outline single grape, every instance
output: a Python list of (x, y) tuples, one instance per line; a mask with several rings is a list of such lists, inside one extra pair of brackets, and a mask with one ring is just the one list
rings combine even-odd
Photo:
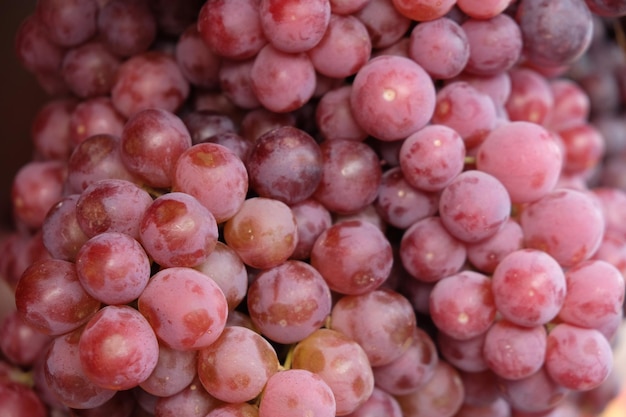
[(438, 332), (436, 339), (439, 350), (442, 358), (446, 360), (451, 365), (460, 371), (467, 372), (481, 372), (489, 370), (488, 364), (486, 362), (483, 353), (486, 332), (470, 339), (464, 340), (455, 339), (443, 332)]
[(145, 392), (157, 397), (168, 397), (179, 393), (192, 383), (197, 374), (197, 368), (198, 352), (194, 350), (180, 350), (174, 349), (165, 344), (160, 341), (159, 346), (158, 359), (154, 369), (146, 379), (139, 383), (139, 387)]
[(209, 394), (204, 388), (198, 378), (195, 378), (187, 387), (178, 393), (167, 397), (158, 397), (154, 409), (154, 417), (180, 417), (181, 415), (193, 417), (204, 417), (214, 409), (223, 404), (223, 402), (218, 400)]
[(20, 312), (16, 310), (12, 310), (8, 315), (0, 320), (0, 351), (3, 355), (10, 363), (26, 368), (32, 368), (42, 355), (44, 355), (52, 338), (24, 320)]
[(128, 57), (142, 53), (149, 49), (157, 36), (157, 24), (155, 16), (147, 0), (112, 0), (107, 2), (98, 10), (97, 23), (98, 33), (103, 43), (114, 53), (123, 57)]
[(81, 366), (86, 375), (94, 384), (103, 388), (117, 390), (124, 390), (132, 388), (148, 378), (156, 366), (158, 359), (158, 342), (155, 334), (147, 320), (135, 309), (126, 305), (114, 306), (110, 305), (104, 307), (89, 320), (82, 332), (78, 344), (78, 352)]
[(288, 260), (278, 265), (265, 269), (256, 276), (248, 288), (247, 305), (250, 316), (255, 326), (265, 336), (271, 340), (284, 344), (294, 343), (305, 338), (323, 325), (331, 311), (331, 293), (328, 286), (318, 271), (309, 264), (302, 261)]
[(80, 198), (80, 194), (70, 194), (51, 207), (41, 227), (42, 235), (42, 241), (46, 249), (53, 258), (69, 261), (75, 261), (76, 255), (83, 244), (88, 240), (88, 236), (84, 232), (78, 223), (77, 214), (77, 202)]
[(60, 98), (49, 101), (39, 108), (31, 125), (31, 132), (32, 142), (36, 153), (46, 159), (54, 159), (67, 160), (73, 147), (70, 137), (70, 121), (73, 113), (78, 104), (75, 98)]
[(505, 106), (505, 108), (510, 121), (526, 121), (542, 125), (552, 111), (554, 106), (554, 97), (548, 80), (536, 71), (528, 68), (513, 68), (508, 72), (511, 83), (511, 91)]
[(492, 289), (496, 306), (504, 318), (518, 325), (531, 327), (545, 324), (554, 319), (563, 306), (567, 290), (565, 275), (561, 267), (555, 259), (545, 252), (529, 248), (525, 248), (513, 252), (503, 258), (494, 271), (492, 277)]
[(363, 404), (372, 394), (374, 386), (374, 376), (367, 355), (358, 343), (342, 333), (331, 329), (321, 328), (296, 344), (292, 356), (292, 369), (303, 369), (308, 370), (320, 376), (328, 385), (331, 389), (335, 398), (337, 415), (347, 415)]
[(409, 30), (412, 22), (411, 19), (400, 13), (391, 1), (385, 0), (370, 0), (363, 6), (353, 14), (366, 26), (374, 49), (385, 48), (392, 45), (402, 38)]
[(316, 124), (323, 138), (327, 140), (344, 139), (358, 141), (362, 141), (366, 139), (367, 133), (359, 126), (354, 117), (350, 104), (350, 97), (352, 89), (352, 85), (343, 85), (325, 92), (321, 97), (316, 108), (315, 118)]
[(497, 384), (503, 397), (507, 400), (513, 410), (528, 413), (541, 413), (548, 412), (565, 401), (571, 391), (553, 380), (547, 372), (544, 365), (540, 370), (525, 378), (517, 380), (511, 380), (502, 378), (498, 378)]
[(97, 30), (96, 22), (98, 11), (98, 3), (94, 0), (81, 1), (75, 0), (70, 1), (60, 0), (45, 0), (37, 2), (36, 11), (41, 23), (44, 27), (47, 34), (53, 42), (61, 46), (68, 47), (74, 46), (82, 43), (94, 36)]
[(333, 220), (330, 212), (320, 203), (316, 200), (310, 198), (290, 206), (297, 225), (298, 242), (290, 258), (298, 260), (305, 260), (310, 258), (311, 252), (315, 242), (321, 233), (333, 224)]
[(407, 1), (409, 0), (392, 0), (394, 7), (402, 14), (411, 19), (419, 22), (430, 21), (443, 17), (454, 6), (455, 2), (454, 0), (445, 0), (434, 3), (427, 0)]
[(380, 416), (393, 417), (402, 417), (402, 412), (396, 399), (385, 391), (375, 386), (371, 395), (365, 402), (351, 413), (346, 415), (346, 417), (376, 417)]
[(111, 91), (118, 70), (122, 62), (119, 57), (113, 54), (102, 42), (96, 41), (90, 41), (70, 49), (64, 56), (61, 66), (61, 74), (67, 86), (69, 87), (73, 94), (82, 99), (93, 97), (108, 95)]
[(279, 371), (279, 363), (276, 352), (270, 343), (260, 335), (252, 330), (237, 326), (227, 326), (216, 341), (198, 351), (197, 372), (200, 381), (209, 394), (220, 400), (230, 403), (236, 403), (250, 401), (257, 397), (261, 392), (270, 378)]
[(117, 137), (121, 136), (126, 119), (115, 108), (109, 96), (100, 96), (82, 100), (76, 105), (70, 117), (70, 123), (69, 130), (71, 150), (83, 141), (92, 136), (100, 134), (107, 134)]
[(199, 349), (210, 345), (219, 337), (225, 326), (228, 313), (228, 306), (225, 296), (217, 284), (207, 276), (194, 269), (185, 267), (173, 267), (163, 269), (152, 276), (148, 284), (138, 299), (138, 309), (145, 316), (159, 338), (169, 346), (179, 350), (190, 350)]
[(184, 77), (194, 86), (209, 89), (215, 89), (219, 84), (219, 75), (221, 58), (210, 49), (203, 40), (201, 35), (198, 30), (196, 24), (192, 24), (182, 33), (178, 39), (175, 50), (175, 54), (176, 60)]
[(275, 373), (267, 382), (259, 407), (259, 417), (335, 417), (336, 403), (331, 389), (321, 377), (307, 370), (301, 369), (291, 369)]

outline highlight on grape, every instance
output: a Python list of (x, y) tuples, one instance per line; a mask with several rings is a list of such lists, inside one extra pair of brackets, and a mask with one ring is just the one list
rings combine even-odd
[(623, 346), (626, 272), (626, 43), (625, 0), (40, 0), (14, 33), (14, 57), (48, 98), (32, 118), (31, 159), (14, 174), (10, 196), (12, 223), (0, 239), (0, 417), (591, 417), (603, 414), (623, 390), (624, 373), (616, 352)]

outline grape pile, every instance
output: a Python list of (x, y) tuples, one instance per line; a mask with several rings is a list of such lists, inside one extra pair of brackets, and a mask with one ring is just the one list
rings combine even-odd
[(581, 417), (599, 414), (622, 388), (613, 355), (622, 338), (626, 269), (626, 65), (623, 0), (38, 0), (35, 10), (21, 24), (14, 40), (18, 60), (51, 98), (34, 117), (32, 131), (33, 157), (14, 176), (11, 197), (14, 226), (1, 239), (0, 415), (16, 417)]

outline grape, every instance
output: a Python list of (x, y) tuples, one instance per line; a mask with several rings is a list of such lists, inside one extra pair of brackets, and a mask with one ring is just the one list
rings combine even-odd
[(138, 309), (145, 316), (160, 340), (172, 348), (180, 350), (190, 350), (203, 348), (215, 342), (225, 327), (228, 310), (226, 298), (217, 284), (211, 279), (197, 270), (186, 267), (172, 267), (163, 269), (152, 276), (148, 284), (138, 299)]
[(203, 142), (214, 142), (211, 138), (216, 135), (224, 133), (235, 133), (237, 129), (233, 121), (229, 116), (221, 114), (216, 114), (215, 112), (207, 110), (196, 110), (184, 115), (182, 119), (190, 134), (192, 140), (192, 144), (197, 144)]
[[(558, 131), (570, 126), (587, 121), (590, 113), (590, 99), (584, 90), (575, 82), (566, 78), (559, 78), (549, 81), (549, 85), (553, 98), (554, 103), (552, 109), (548, 114), (544, 124), (553, 130)], [(603, 130), (598, 126), (601, 131)]]
[(147, 0), (109, 0), (99, 10), (97, 18), (97, 27), (101, 41), (114, 53), (123, 57), (128, 57), (145, 52), (155, 40), (157, 31), (157, 25), (155, 17)]
[(41, 157), (45, 159), (53, 159), (66, 160), (71, 153), (72, 145), (70, 138), (70, 124), (71, 116), (78, 103), (74, 98), (59, 98), (46, 103), (38, 110), (32, 123), (31, 130), (32, 143), (36, 153)]
[(100, 302), (88, 294), (80, 283), (74, 263), (57, 259), (42, 259), (32, 263), (23, 273), (15, 289), (16, 306), (25, 321), (42, 332), (51, 335), (59, 335), (76, 329), (87, 322), (100, 308)]
[(331, 312), (331, 328), (347, 335), (359, 343), (366, 353), (372, 366), (379, 366), (388, 364), (401, 356), (408, 348), (411, 342), (417, 319), (411, 305), (405, 297), (395, 291), (387, 289), (379, 289), (358, 295), (346, 295), (340, 298), (334, 305)]
[(253, 90), (250, 76), (252, 67), (254, 63), (254, 57), (243, 60), (236, 60), (222, 59), (218, 73), (219, 85), (223, 95), (225, 96), (241, 109), (254, 109), (262, 106)]
[(275, 113), (263, 107), (259, 107), (245, 113), (241, 120), (240, 127), (240, 134), (246, 139), (253, 142), (264, 133), (265, 133), (273, 129), (287, 125), (296, 127), (296, 119), (294, 113)]
[(456, 5), (459, 9), (472, 18), (479, 19), (488, 19), (496, 16), (505, 11), (506, 9), (512, 2), (511, 0), (491, 0), (487, 1), (481, 0), (457, 0)]
[(466, 340), (478, 336), (488, 330), (495, 320), (496, 308), (494, 301), (494, 296), (491, 289), (491, 281), (487, 276), (471, 271), (463, 271), (439, 280), (433, 288), (430, 295), (430, 308), (431, 318), (439, 330), (458, 340)]
[(166, 188), (171, 186), (173, 180), (175, 165), (182, 153), (192, 145), (191, 137), (183, 121), (175, 114), (167, 110), (156, 108), (149, 108), (136, 113), (126, 122), (121, 135), (120, 153), (123, 164), (131, 172), (140, 178), (148, 185), (158, 188)]
[(323, 325), (331, 311), (331, 294), (328, 286), (318, 271), (309, 264), (301, 261), (288, 260), (278, 265), (261, 271), (254, 279), (248, 288), (247, 305), (250, 316), (255, 326), (266, 337), (276, 342), (286, 344), (296, 342), (305, 338)]
[(612, 319), (621, 320), (622, 308), (624, 301), (624, 280), (619, 270), (607, 262), (599, 260), (589, 260), (578, 263), (564, 272), (567, 284), (567, 293), (562, 307), (559, 313), (559, 319), (566, 323), (580, 327), (602, 329), (607, 323), (611, 323)]
[(465, 32), (469, 42), (470, 56), (467, 64), (464, 70), (472, 74), (487, 76), (497, 74), (512, 68), (521, 57), (523, 44), (522, 32), (515, 20), (506, 14), (500, 14), (490, 19), (475, 19), (471, 18), (462, 23), (461, 27)]
[(259, 10), (260, 0), (238, 0), (234, 1), (216, 0), (208, 0), (203, 5), (198, 15), (197, 24), (198, 31), (209, 48), (222, 57), (239, 60), (254, 57), (268, 41), (263, 32)]
[(480, 92), (489, 96), (492, 100), (496, 107), (497, 112), (504, 106), (510, 95), (512, 86), (509, 72), (503, 72), (493, 75), (487, 76), (475, 75), (464, 72), (458, 76), (450, 80), (449, 82), (462, 81), (468, 83)]
[(75, 95), (81, 98), (86, 98), (106, 95), (110, 93), (118, 69), (121, 64), (121, 60), (106, 48), (102, 42), (94, 41), (90, 41), (82, 44), (69, 50), (64, 56), (61, 67), (61, 74), (66, 84)]
[(293, 111), (304, 105), (312, 96), (314, 92), (316, 81), (315, 69), (311, 60), (305, 52), (291, 53), (281, 51), (269, 44), (262, 48), (256, 56), (250, 72), (250, 76), (252, 89), (261, 104), (272, 112), (281, 113)]
[(238, 403), (234, 404), (227, 404), (219, 406), (210, 411), (205, 417), (258, 417), (258, 408), (248, 403)]
[(81, 284), (90, 295), (105, 304), (124, 304), (129, 303), (138, 298), (147, 284), (150, 277), (150, 268), (151, 264), (148, 256), (138, 241), (126, 234), (115, 232), (104, 232), (93, 237), (84, 243), (76, 255), (76, 271)]
[(563, 403), (566, 398), (571, 391), (554, 381), (548, 374), (544, 366), (540, 370), (528, 377), (518, 380), (498, 379), (498, 384), (503, 396), (510, 403), (512, 410), (530, 413), (539, 413), (548, 411)]
[(400, 257), (402, 264), (410, 275), (423, 282), (435, 282), (459, 271), (466, 261), (467, 253), (465, 245), (450, 234), (446, 229), (439, 216), (431, 216), (418, 221), (405, 230), (400, 243)]
[(120, 417), (130, 417), (132, 414), (136, 406), (136, 402), (133, 393), (130, 391), (121, 391), (116, 393), (113, 397), (104, 403), (96, 407), (88, 409), (71, 409), (72, 417), (97, 417), (101, 416)]
[(58, 45), (50, 38), (37, 13), (32, 13), (24, 18), (17, 29), (15, 36), (15, 52), (19, 61), (24, 68), (34, 74), (58, 74), (62, 59), (66, 48)]
[(565, 151), (564, 155), (563, 172), (571, 174), (582, 173), (597, 166), (600, 162), (604, 155), (605, 147), (604, 139), (596, 128), (591, 124), (587, 123), (583, 123), (571, 127), (560, 130), (558, 134), (562, 141)]
[(411, 393), (396, 397), (404, 414), (405, 417), (453, 417), (460, 408), (462, 404), (464, 393), (464, 388), (457, 370), (447, 363), (443, 361), (439, 361), (435, 367), (433, 376), (419, 389)]
[(58, 203), (51, 207), (45, 218), (41, 228), (42, 232), (42, 242), (46, 249), (53, 258), (69, 261), (75, 261), (76, 255), (83, 244), (88, 240), (88, 236), (84, 232), (80, 226), (77, 219), (77, 202), (80, 198), (80, 194), (72, 194), (61, 199)]
[(439, 360), (436, 346), (434, 342), (428, 334), (416, 326), (411, 343), (405, 352), (398, 358), (388, 364), (374, 367), (373, 370), (376, 386), (393, 395), (404, 395), (415, 391), (424, 385), (434, 374), (436, 365)]
[(367, 27), (373, 48), (376, 49), (388, 47), (400, 40), (408, 31), (411, 25), (411, 19), (401, 14), (396, 8), (391, 1), (385, 0), (369, 0), (366, 4), (353, 14)]
[(487, 370), (475, 372), (470, 372), (460, 371), (459, 374), (463, 383), (465, 396), (464, 400), (464, 404), (479, 407), (488, 406), (501, 399), (503, 399), (500, 391), (497, 385), (498, 378), (493, 371), (487, 369)]
[(329, 211), (339, 214), (348, 214), (356, 212), (375, 201), (382, 176), (382, 171), (378, 157), (374, 151), (365, 143), (342, 139), (324, 140), (320, 145), (323, 163), (321, 180), (312, 197), (324, 205)]
[(585, 2), (591, 11), (596, 14), (602, 16), (621, 16), (626, 14), (626, 5), (623, 1), (617, 0), (585, 0)]
[(498, 398), (489, 404), (480, 406), (471, 405), (463, 402), (463, 404), (455, 416), (456, 417), (504, 417), (511, 416), (512, 411), (508, 403), (504, 398)]
[(278, 200), (261, 197), (253, 197), (242, 202), (239, 210), (229, 219), (224, 223), (223, 234), (226, 244), (234, 250), (246, 265), (259, 269), (267, 269), (281, 264), (290, 257), (295, 249), (298, 239), (296, 222), (291, 209), (284, 203)]
[(342, 85), (324, 93), (320, 99), (316, 108), (315, 118), (318, 129), (325, 140), (344, 139), (348, 140), (361, 141), (365, 140), (368, 134), (359, 126), (354, 118), (350, 104), (350, 97), (352, 89), (352, 85)]
[(344, 415), (351, 413), (365, 402), (373, 392), (374, 384), (374, 376), (366, 354), (359, 344), (347, 336), (335, 330), (323, 328), (316, 331), (296, 344), (292, 356), (292, 369), (304, 369), (310, 371), (319, 376), (326, 382), (332, 391), (336, 402), (336, 415)]
[(147, 378), (139, 383), (139, 387), (145, 392), (158, 397), (168, 397), (176, 394), (182, 391), (191, 383), (197, 374), (197, 365), (198, 353), (194, 350), (185, 350), (185, 351), (174, 349), (161, 342), (160, 342), (157, 362), (153, 370)]
[(322, 153), (319, 146), (311, 136), (303, 130), (289, 126), (284, 126), (266, 132), (257, 138), (249, 153), (246, 163), (251, 188), (260, 196), (279, 200), (289, 205), (300, 202), (310, 197), (315, 191), (321, 181), (323, 168)]
[(411, 186), (406, 179), (400, 167), (397, 166), (387, 170), (383, 173), (377, 199), (375, 205), (378, 213), (387, 224), (401, 229), (405, 229), (420, 220), (435, 215), (438, 210), (438, 194), (434, 192), (427, 192), (419, 190)]
[(463, 81), (455, 81), (447, 84), (437, 92), (435, 112), (432, 119), (432, 123), (443, 125), (455, 130), (463, 139), (467, 148), (472, 148), (480, 144), (488, 133), (496, 127), (496, 109), (494, 103), (487, 94), (482, 93), (470, 84)]
[(330, 212), (320, 203), (313, 199), (307, 199), (290, 206), (297, 225), (298, 242), (290, 258), (298, 260), (304, 260), (309, 258), (315, 242), (322, 232), (332, 225), (333, 221)]
[(71, 149), (91, 136), (99, 134), (109, 134), (117, 137), (121, 136), (126, 119), (116, 110), (109, 96), (101, 96), (81, 100), (75, 107), (70, 117), (70, 145)]
[(529, 61), (540, 66), (552, 67), (571, 63), (583, 54), (589, 46), (591, 40), (593, 25), (590, 12), (583, 0), (534, 1), (522, 0), (519, 4), (515, 17), (522, 32), (524, 47), (524, 53)]
[(371, 395), (365, 402), (351, 413), (346, 415), (348, 417), (375, 417), (379, 416), (394, 417), (402, 417), (402, 412), (396, 399), (385, 391), (380, 389), (375, 386)]
[(205, 261), (194, 268), (208, 276), (216, 282), (226, 297), (229, 309), (229, 315), (237, 307), (244, 298), (247, 292), (248, 284), (248, 275), (244, 264), (234, 250), (222, 242), (218, 241), (214, 249)]
[(189, 83), (184, 77), (174, 58), (164, 52), (156, 51), (149, 51), (133, 56), (122, 63), (118, 70), (116, 78), (111, 90), (111, 99), (116, 109), (126, 117), (131, 117), (143, 110), (154, 108), (172, 112), (177, 111), (189, 95)]
[(411, 19), (419, 22), (426, 21), (431, 21), (443, 17), (454, 6), (455, 2), (454, 0), (445, 0), (434, 3), (427, 0), (408, 1), (406, 0), (392, 0), (394, 7), (405, 16)]
[(276, 49), (289, 53), (305, 52), (318, 44), (324, 35), (329, 24), (331, 12), (331, 6), (329, 0), (259, 0), (259, 15), (263, 32), (268, 40)]
[(212, 410), (223, 404), (223, 402), (216, 399), (206, 392), (198, 378), (195, 378), (187, 387), (178, 393), (167, 397), (158, 397), (154, 411), (154, 417), (178, 417), (182, 415), (190, 417), (204, 417)]
[(139, 227), (139, 240), (150, 257), (162, 267), (184, 266), (193, 267), (205, 262), (215, 247), (218, 239), (218, 228), (215, 219), (208, 209), (191, 195), (179, 192), (170, 192), (159, 197), (144, 211)]
[(103, 179), (93, 183), (85, 188), (74, 203), (76, 220), (82, 231), (89, 237), (94, 237), (99, 234), (107, 232), (117, 232), (126, 234), (135, 239), (139, 239), (141, 218), (152, 204), (153, 200), (149, 193), (132, 182), (121, 179)]
[(101, 180), (114, 179), (125, 180), (130, 182), (141, 183), (126, 167), (122, 161), (120, 150), (120, 140), (118, 136), (103, 133), (94, 135), (87, 138), (75, 147), (67, 163), (67, 178), (66, 182), (71, 192), (80, 194), (88, 187), (94, 183)]
[(453, 236), (465, 242), (477, 242), (490, 237), (499, 231), (510, 217), (511, 203), (507, 190), (501, 182), (495, 177), (476, 170), (470, 170), (460, 174), (441, 192), (439, 200), (439, 212), (442, 224)]
[(220, 57), (210, 50), (202, 38), (195, 24), (192, 24), (182, 33), (177, 42), (175, 52), (176, 60), (181, 71), (184, 76), (192, 85), (209, 89), (219, 86), (219, 74), (221, 61)]
[(268, 341), (257, 333), (244, 327), (234, 326), (228, 326), (214, 343), (200, 350), (198, 354), (198, 375), (201, 382), (209, 394), (220, 400), (230, 403), (234, 403), (250, 401), (259, 395), (269, 379), (279, 370), (279, 362), (275, 351)]
[(218, 223), (222, 223), (231, 218), (241, 209), (248, 191), (248, 181), (249, 177), (243, 162), (234, 152), (222, 145), (207, 142), (193, 145), (182, 152), (178, 157), (175, 163), (172, 175), (172, 190), (194, 196), (202, 205), (208, 209)]
[(292, 369), (275, 373), (267, 382), (259, 408), (259, 417), (331, 417), (335, 416), (336, 404), (333, 394), (330, 388), (321, 377), (307, 370), (301, 369)]
[(483, 333), (470, 339), (462, 340), (455, 339), (443, 332), (437, 332), (437, 341), (441, 356), (450, 364), (460, 371), (471, 372), (481, 372), (489, 369), (488, 365), (485, 360), (483, 353), (486, 332)]
[(530, 376), (539, 370), (544, 364), (547, 342), (547, 333), (544, 327), (540, 325), (529, 327), (519, 326), (503, 319), (496, 322), (487, 330), (483, 348), (483, 353), (486, 362), (492, 371), (500, 377), (510, 380), (522, 379)]
[(524, 234), (525, 246), (542, 250), (549, 254), (560, 264), (567, 267), (590, 258), (601, 243), (604, 227), (604, 220), (601, 210), (592, 197), (581, 191), (569, 189), (557, 189), (528, 206), (522, 211), (520, 222)]
[(5, 358), (12, 363), (25, 368), (33, 366), (38, 358), (44, 354), (51, 340), (51, 337), (41, 332), (36, 328), (25, 321), (21, 315), (17, 310), (14, 310), (0, 321), (0, 350)]
[(41, 227), (50, 208), (62, 198), (63, 192), (63, 184), (67, 175), (66, 165), (60, 160), (38, 161), (33, 160), (19, 168), (12, 182), (10, 197), (14, 216), (16, 221), (31, 229), (37, 229)]
[(371, 41), (366, 26), (356, 17), (352, 15), (340, 15), (334, 14), (330, 16), (327, 28), (319, 42), (307, 51), (310, 58), (317, 72), (326, 76), (341, 79), (356, 74), (361, 67), (366, 64), (371, 55)]
[(493, 272), (492, 281), (492, 289), (496, 306), (504, 318), (518, 325), (530, 327), (545, 324), (556, 317), (563, 305), (567, 289), (565, 276), (561, 267), (555, 259), (545, 252), (534, 249), (526, 248), (515, 251), (504, 257)]
[(463, 170), (465, 162), (466, 150), (464, 141), (457, 131), (445, 125), (439, 124), (431, 124), (408, 136), (402, 143), (399, 153), (399, 163), (405, 180), (412, 186), (419, 190), (429, 192), (437, 192), (442, 190), (456, 178)]
[(158, 359), (158, 342), (155, 334), (147, 320), (135, 309), (126, 305), (114, 306), (110, 305), (102, 308), (88, 321), (80, 336), (78, 351), (81, 366), (87, 377), (96, 385), (106, 389), (123, 390), (134, 387), (148, 378), (156, 366)]
[(21, 383), (0, 381), (0, 414), (13, 417), (45, 417), (49, 415), (44, 404), (34, 391), (29, 387)]
[(403, 139), (426, 125), (433, 114), (435, 107), (435, 89), (432, 81), (424, 69), (412, 60), (403, 57), (386, 55), (373, 58), (360, 68), (355, 77), (352, 85), (351, 106), (356, 121), (367, 133), (379, 139), (389, 141)]
[(466, 35), (461, 26), (451, 19), (443, 17), (431, 21), (421, 23), (413, 28), (410, 34), (410, 40), (408, 52), (409, 57), (425, 69), (433, 79), (450, 79), (460, 74), (466, 66), (470, 56), (469, 43)]
[(514, 220), (510, 218), (503, 224), (500, 230), (490, 237), (475, 243), (466, 245), (467, 249), (467, 259), (474, 267), (483, 272), (489, 274), (493, 273), (496, 267), (507, 254), (523, 248), (523, 233), (520, 225)]
[(528, 121), (540, 125), (544, 123), (554, 107), (554, 97), (549, 83), (544, 77), (534, 70), (527, 68), (513, 68), (508, 72), (511, 83), (511, 91), (508, 99), (505, 104), (505, 108), (511, 121)]
[(97, 30), (96, 21), (98, 10), (98, 6), (96, 0), (74, 0), (70, 1), (62, 0), (43, 0), (37, 2), (36, 12), (47, 34), (53, 42), (61, 46), (70, 47), (83, 43), (94, 35)]
[(549, 194), (555, 187), (561, 171), (563, 158), (560, 149), (553, 138), (547, 130), (536, 124), (524, 121), (517, 121), (503, 124), (488, 133), (476, 154), (476, 165), (478, 170), (491, 174), (499, 180), (506, 188), (512, 203), (523, 203), (535, 201)]
[(385, 281), (391, 272), (393, 257), (391, 245), (380, 230), (369, 222), (357, 220), (345, 220), (336, 223), (325, 230), (319, 235), (312, 248), (310, 261), (312, 266), (318, 270), (333, 291), (343, 294), (364, 294), (377, 288)]

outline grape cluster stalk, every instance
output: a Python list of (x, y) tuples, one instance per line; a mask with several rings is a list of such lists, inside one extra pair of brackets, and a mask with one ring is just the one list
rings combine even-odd
[(40, 0), (15, 33), (15, 57), (50, 98), (32, 118), (32, 158), (14, 175), (10, 197), (13, 225), (0, 238), (0, 417), (589, 417), (599, 415), (624, 387), (615, 354), (623, 339), (626, 263), (626, 0)]

